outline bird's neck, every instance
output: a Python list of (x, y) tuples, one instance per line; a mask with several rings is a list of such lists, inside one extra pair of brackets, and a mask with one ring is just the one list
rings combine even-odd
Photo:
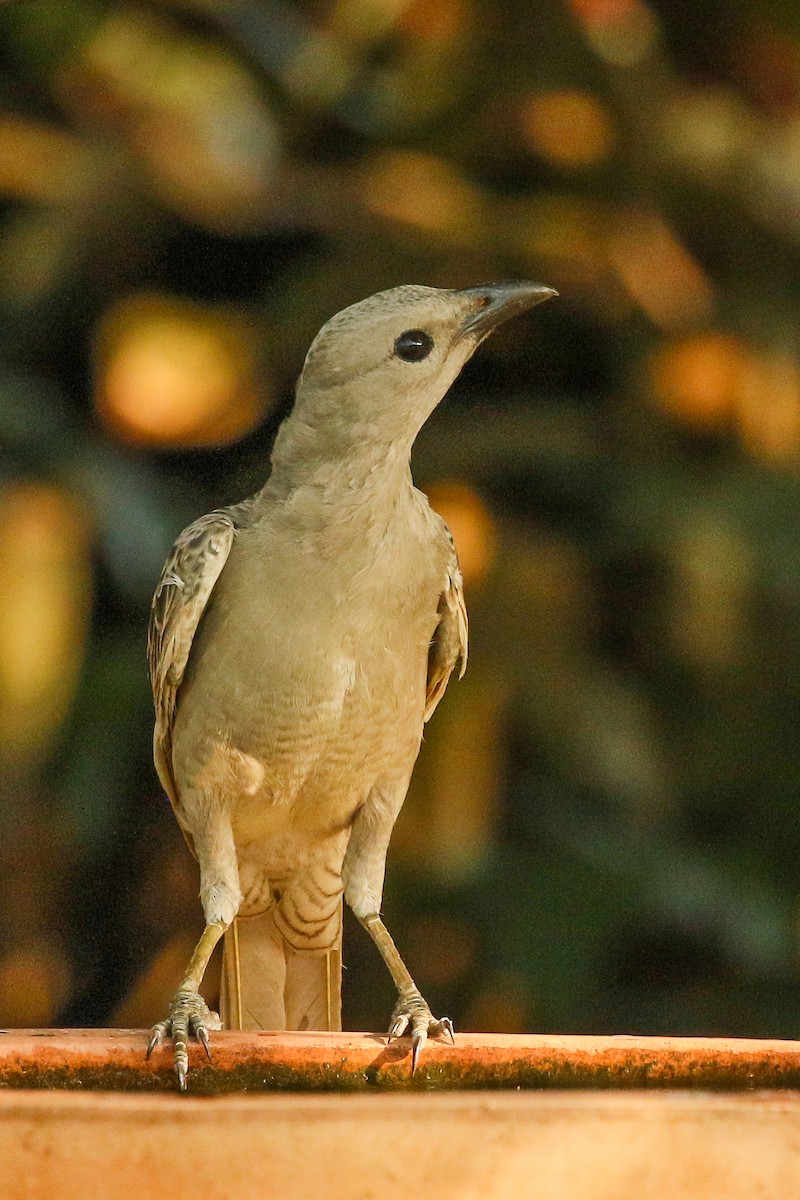
[(284, 498), (301, 488), (317, 490), (330, 500), (343, 504), (369, 503), (379, 496), (387, 498), (408, 491), (412, 486), (410, 466), (411, 439), (388, 438), (379, 428), (339, 425), (329, 422), (312, 423), (293, 412), (281, 426), (272, 452), (272, 471), (266, 487), (272, 497)]

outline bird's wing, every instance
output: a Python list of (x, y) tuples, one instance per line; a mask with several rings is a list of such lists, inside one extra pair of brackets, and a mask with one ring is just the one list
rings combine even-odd
[(430, 645), (428, 660), (426, 702), (423, 720), (428, 721), (445, 691), (452, 672), (460, 659), (459, 679), (463, 677), (467, 665), (468, 647), (468, 622), (463, 587), (463, 582), (454, 541), (448, 527), (442, 519), (441, 524), (450, 548), (445, 585), (440, 597), (438, 608), (439, 620)]
[(184, 676), (194, 636), (213, 589), (227, 560), (235, 536), (235, 525), (231, 510), (218, 510), (197, 519), (180, 534), (167, 559), (153, 597), (148, 632), (148, 663), (155, 708), (154, 758), (159, 777), (174, 806), (179, 805), (172, 763), (172, 731), (178, 691)]

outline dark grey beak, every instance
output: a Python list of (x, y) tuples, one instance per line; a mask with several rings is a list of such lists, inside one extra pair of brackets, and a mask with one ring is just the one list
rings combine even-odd
[(470, 335), (482, 339), (499, 325), (514, 316), (558, 295), (557, 291), (549, 287), (527, 281), (501, 283), (468, 288), (458, 290), (455, 294), (471, 301), (471, 310), (462, 328), (462, 335)]

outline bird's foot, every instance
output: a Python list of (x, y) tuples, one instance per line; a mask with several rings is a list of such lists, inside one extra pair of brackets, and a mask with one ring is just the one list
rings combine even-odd
[(412, 1043), (411, 1069), (412, 1075), (416, 1069), (421, 1052), (429, 1036), (446, 1039), (450, 1044), (454, 1044), (454, 1030), (452, 1021), (446, 1017), (438, 1019), (434, 1017), (428, 1005), (418, 990), (415, 989), (400, 993), (391, 1017), (389, 1031), (389, 1040), (399, 1037), (408, 1029), (411, 1035)]
[(146, 1056), (148, 1060), (154, 1050), (167, 1037), (172, 1037), (174, 1067), (181, 1091), (186, 1090), (188, 1070), (188, 1042), (193, 1036), (201, 1043), (210, 1060), (209, 1031), (221, 1029), (222, 1023), (218, 1015), (210, 1010), (203, 999), (197, 991), (180, 989), (172, 1000), (167, 1018), (153, 1026)]

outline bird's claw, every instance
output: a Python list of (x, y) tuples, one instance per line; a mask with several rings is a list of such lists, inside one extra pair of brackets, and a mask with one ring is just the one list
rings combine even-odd
[(423, 1049), (429, 1037), (446, 1039), (450, 1044), (454, 1044), (454, 1027), (450, 1018), (435, 1018), (421, 994), (416, 990), (400, 995), (391, 1017), (388, 1038), (390, 1042), (403, 1034), (406, 1030), (410, 1030), (412, 1043), (411, 1062), (411, 1074), (415, 1072)]
[(449, 1017), (444, 1017), (440, 1019), (441, 1031), (437, 1036), (443, 1036), (451, 1046), (455, 1044), (455, 1034), (453, 1022)]
[(146, 1060), (149, 1060), (153, 1051), (162, 1041), (166, 1033), (167, 1026), (167, 1022), (160, 1022), (152, 1028), (150, 1041), (149, 1041), (146, 1053)]
[(209, 1061), (211, 1060), (211, 1053), (210, 1049), (208, 1031), (205, 1024), (200, 1023), (196, 1027), (195, 1031), (198, 1039), (201, 1043), (204, 1049), (206, 1056)]
[(209, 1030), (221, 1029), (222, 1024), (218, 1015), (210, 1010), (201, 996), (195, 991), (179, 990), (171, 1002), (168, 1017), (153, 1027), (146, 1054), (147, 1060), (166, 1037), (172, 1037), (174, 1068), (181, 1092), (186, 1090), (188, 1070), (188, 1042), (193, 1037), (199, 1040), (210, 1060)]

